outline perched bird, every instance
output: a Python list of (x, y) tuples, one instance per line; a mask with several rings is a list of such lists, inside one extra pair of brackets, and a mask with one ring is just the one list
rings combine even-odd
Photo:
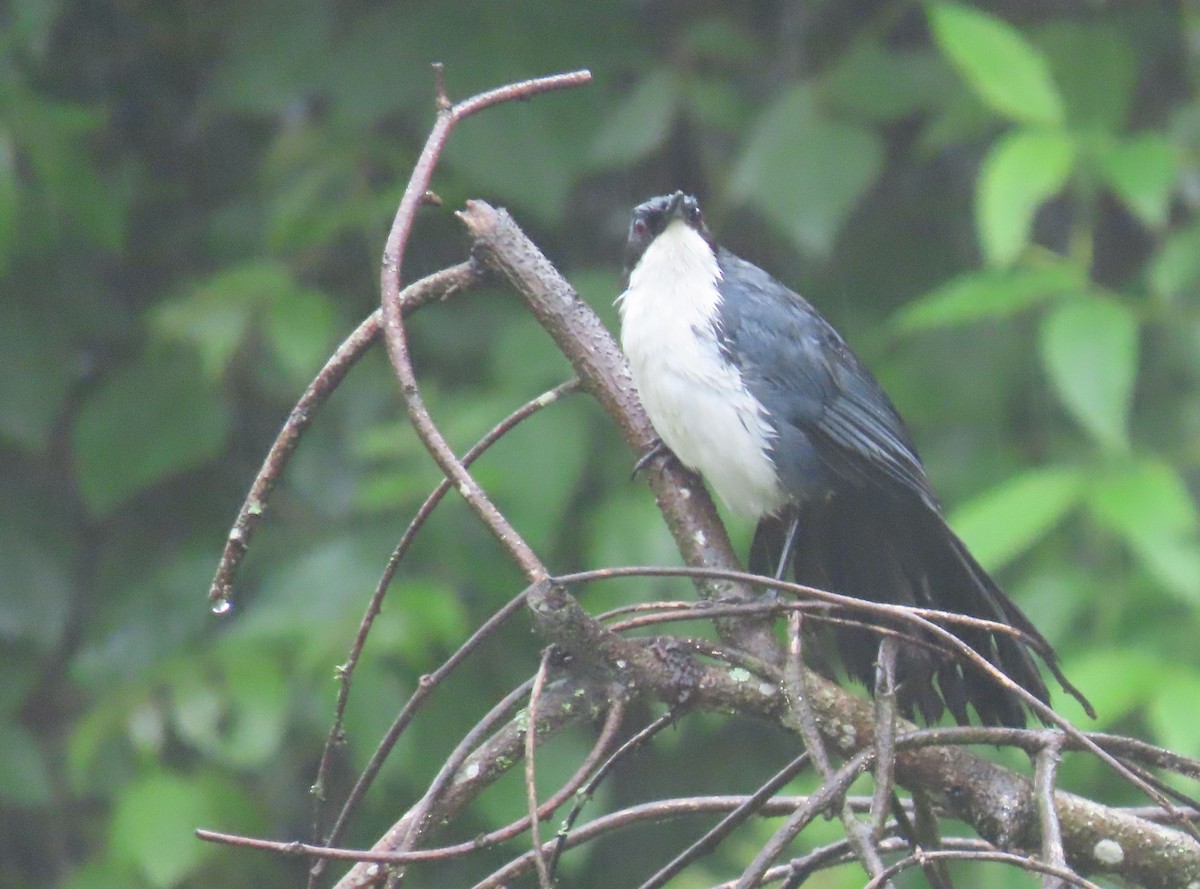
[[(960, 639), (1043, 703), (1050, 697), (1032, 654), (1036, 653), (1090, 714), (1090, 704), (1063, 678), (1052, 647), (976, 561), (946, 523), (905, 425), (882, 388), (833, 328), (807, 301), (754, 265), (719, 246), (707, 228), (696, 198), (678, 192), (642, 203), (633, 212), (626, 251), (624, 291), (619, 298), (622, 345), (645, 408), (661, 440), (685, 466), (700, 473), (733, 512), (759, 520), (749, 558), (751, 571), (781, 578), (790, 563), (797, 582), (867, 600), (937, 609), (1010, 625), (1024, 638), (977, 628), (949, 627)], [(986, 725), (1024, 726), (1026, 716), (1020, 700), (972, 665), (926, 638), (900, 644), (895, 666), (900, 710), (935, 722), (947, 708), (959, 723), (968, 723), (968, 704)], [(847, 674), (873, 690), (879, 634), (841, 622), (830, 631)], [(913, 628), (893, 627), (913, 637)]]

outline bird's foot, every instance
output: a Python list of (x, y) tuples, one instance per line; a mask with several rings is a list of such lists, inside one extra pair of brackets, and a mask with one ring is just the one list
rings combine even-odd
[(630, 476), (631, 481), (635, 480), (641, 471), (652, 461), (657, 458), (673, 455), (669, 447), (663, 442), (661, 438), (657, 438), (654, 443), (636, 462)]

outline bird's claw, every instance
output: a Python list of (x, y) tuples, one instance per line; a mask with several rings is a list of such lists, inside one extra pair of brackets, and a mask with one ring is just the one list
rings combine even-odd
[(654, 459), (671, 454), (670, 450), (661, 438), (657, 438), (654, 443), (636, 462), (631, 473), (630, 480), (634, 481), (642, 470)]

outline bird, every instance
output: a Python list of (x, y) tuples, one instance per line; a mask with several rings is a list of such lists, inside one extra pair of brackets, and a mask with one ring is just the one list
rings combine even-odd
[[(1020, 636), (973, 626), (947, 626), (958, 638), (1047, 707), (1051, 699), (1034, 654), (1094, 719), (1090, 703), (1065, 679), (1052, 646), (974, 558), (947, 523), (904, 422), (880, 384), (837, 331), (805, 299), (755, 265), (720, 246), (708, 228), (696, 197), (678, 191), (645, 201), (632, 211), (618, 305), (621, 343), (639, 396), (662, 444), (687, 468), (700, 474), (733, 513), (757, 521), (748, 561), (752, 572), (781, 579), (789, 566), (797, 583), (865, 600), (941, 610), (1007, 625)], [(909, 640), (898, 642), (894, 678), (900, 712), (935, 724), (948, 710), (958, 724), (969, 724), (969, 706), (983, 725), (1025, 726), (1024, 702), (979, 668), (908, 626), (892, 626)], [(847, 675), (873, 694), (880, 635), (853, 621), (840, 621), (827, 632)]]

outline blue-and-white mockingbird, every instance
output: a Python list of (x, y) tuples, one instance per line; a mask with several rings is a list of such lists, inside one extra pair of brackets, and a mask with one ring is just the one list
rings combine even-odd
[[(1021, 637), (975, 627), (950, 627), (959, 638), (1039, 700), (1049, 703), (1049, 693), (1031, 653), (1036, 653), (1090, 713), (1090, 705), (1061, 675), (1053, 649), (948, 528), (905, 425), (884, 391), (835, 330), (804, 299), (754, 265), (717, 246), (695, 198), (679, 192), (649, 200), (634, 209), (627, 245), (624, 290), (619, 298), (622, 343), (640, 396), (659, 437), (684, 465), (700, 473), (733, 512), (759, 520), (750, 554), (751, 571), (780, 577), (790, 561), (797, 582), (868, 600), (932, 608), (1001, 623), (1020, 631)], [(897, 624), (911, 641), (900, 643), (895, 668), (901, 711), (935, 722), (947, 707), (958, 723), (967, 723), (969, 704), (984, 724), (1025, 725), (1025, 712), (1018, 698), (971, 664)], [(836, 624), (831, 632), (846, 672), (873, 691), (878, 635), (858, 625)]]

